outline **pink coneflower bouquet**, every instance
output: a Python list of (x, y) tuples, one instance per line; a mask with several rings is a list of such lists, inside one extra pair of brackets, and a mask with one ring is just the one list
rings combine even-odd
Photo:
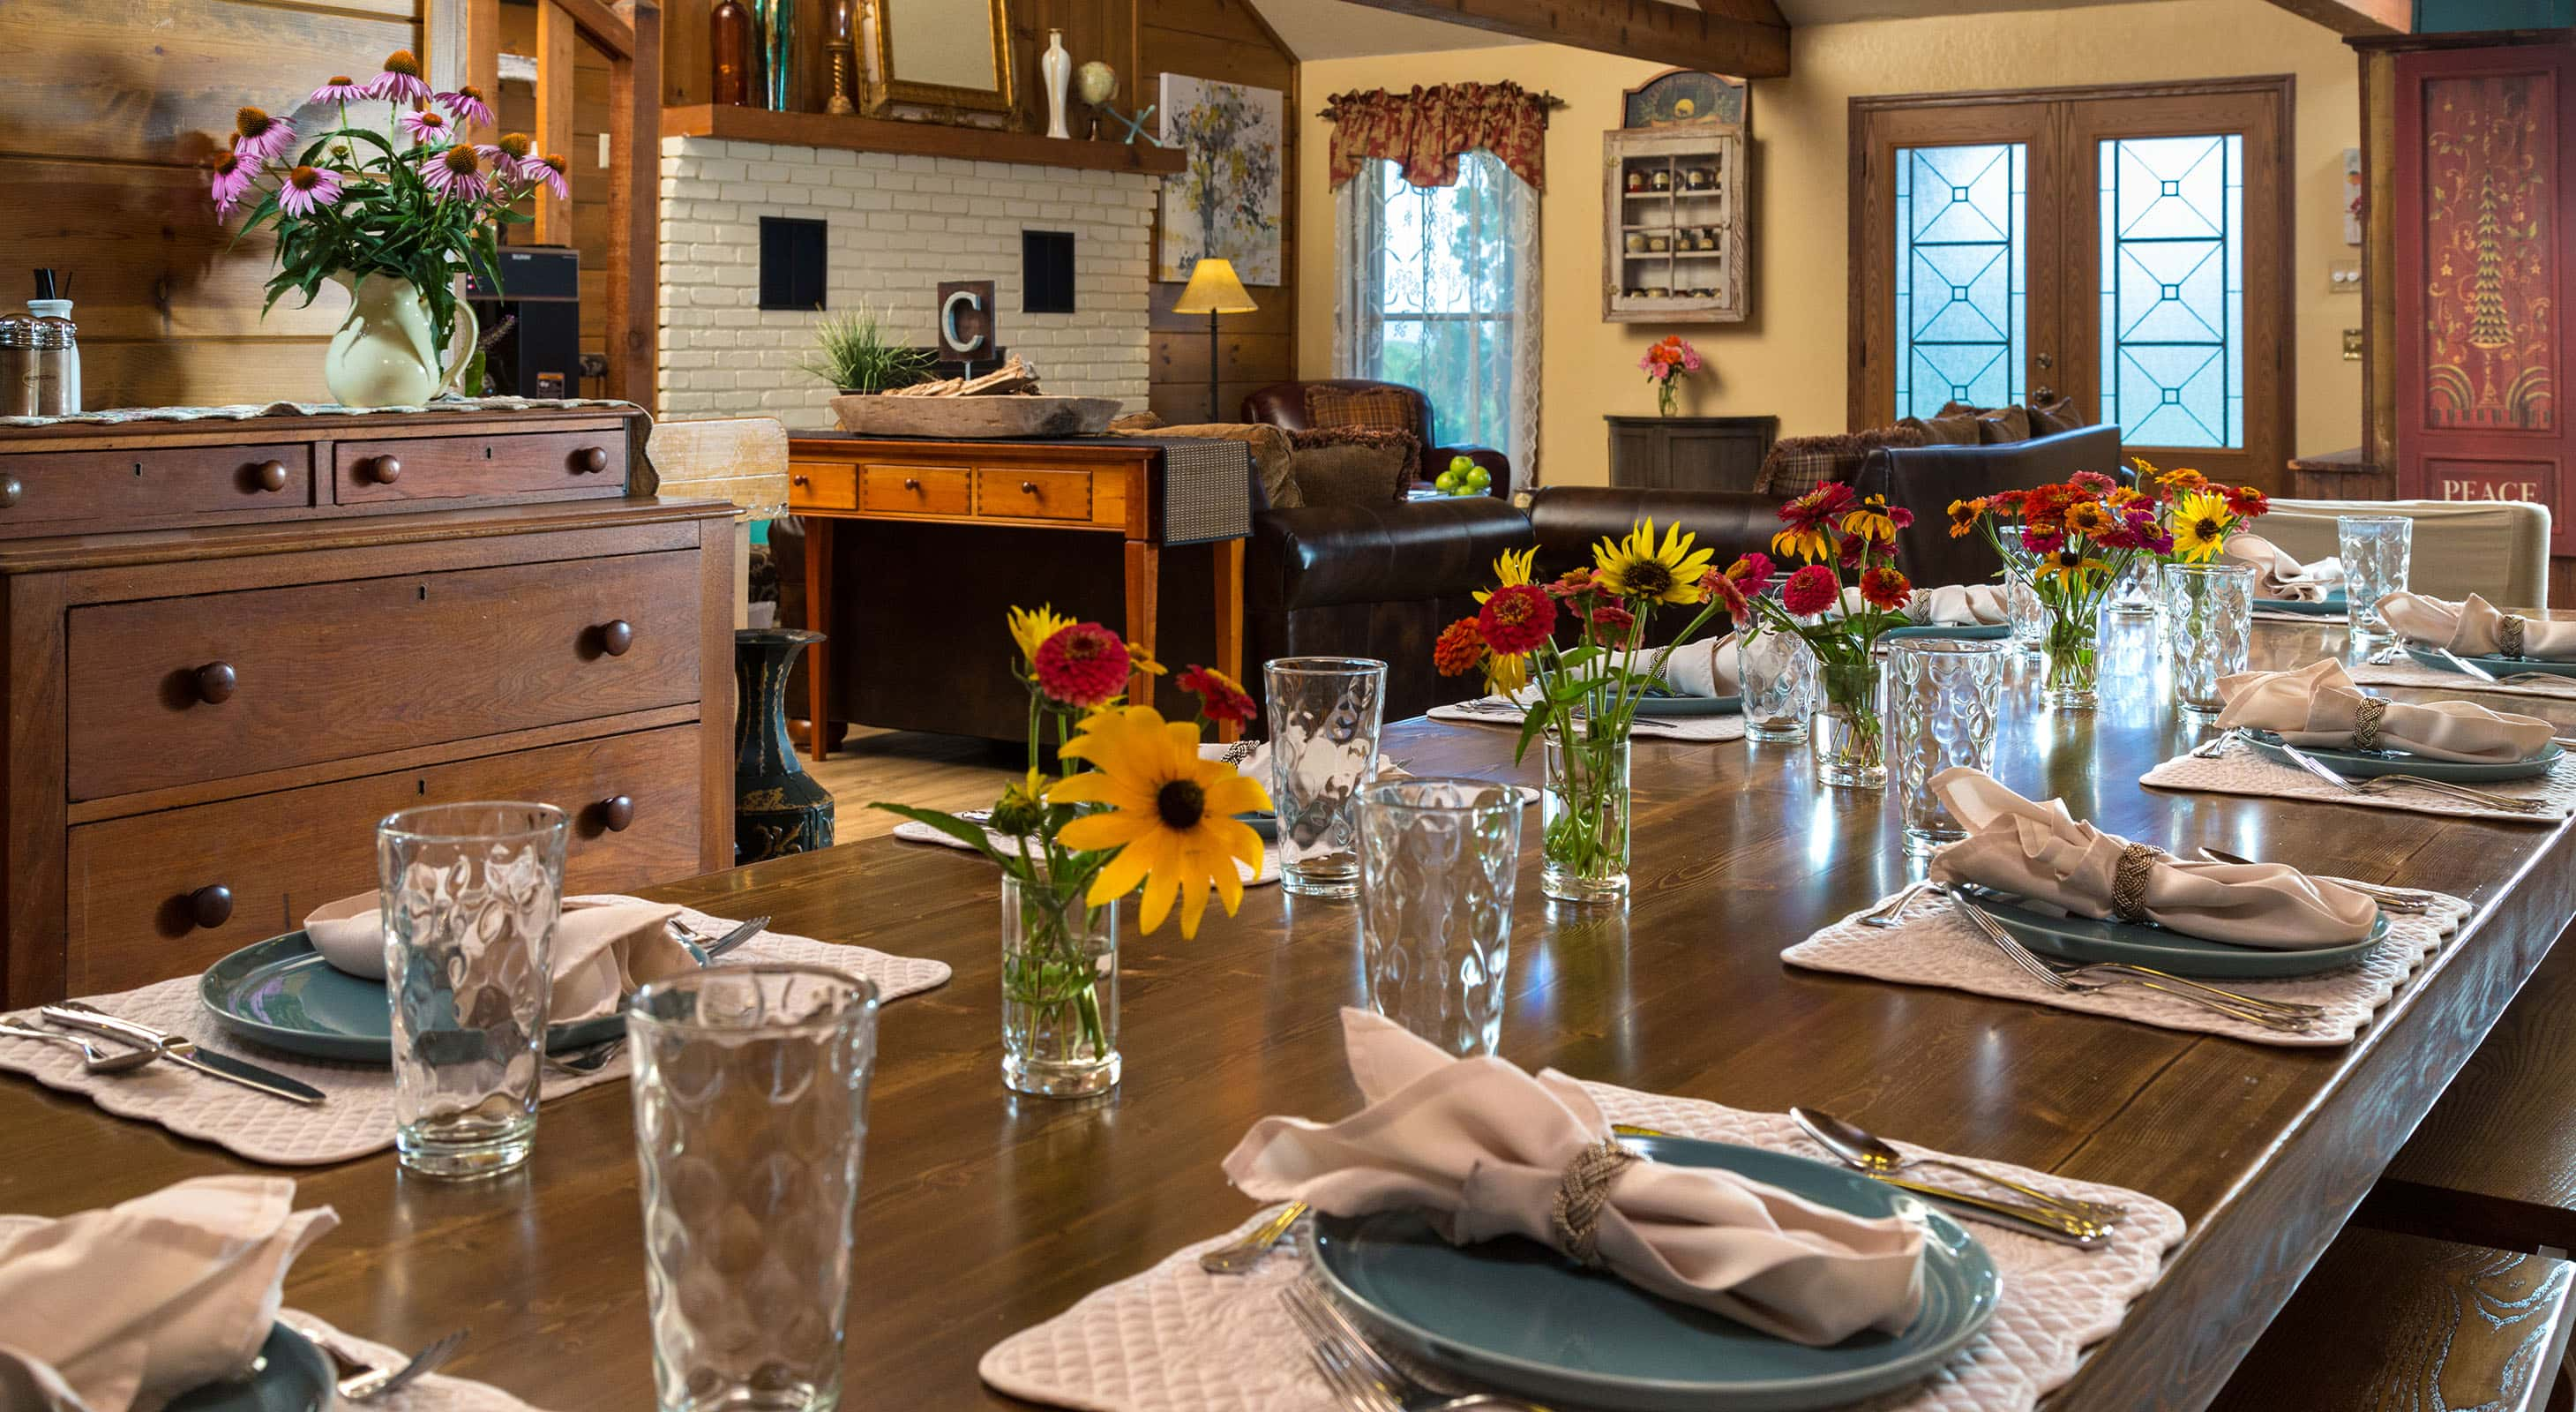
[[(482, 147), (467, 142), (469, 128), (494, 122), (486, 96), (469, 86), (433, 94), (413, 53), (397, 50), (371, 79), (334, 75), (312, 91), (301, 112), (289, 117), (251, 106), (240, 107), (226, 149), (213, 160), (210, 191), (219, 221), (243, 204), (251, 207), (240, 233), (268, 226), (277, 236), (277, 270), (268, 282), (265, 309), (293, 290), (309, 305), (325, 279), (381, 273), (413, 284), (429, 311), (441, 347), (445, 346), (456, 316), (455, 275), (472, 272), (495, 284), (499, 229), (532, 219), (513, 207), (540, 190), (568, 196), (567, 165), (559, 156), (536, 154), (525, 134), (508, 134)], [(376, 102), (385, 104), (380, 123), (367, 121)]]

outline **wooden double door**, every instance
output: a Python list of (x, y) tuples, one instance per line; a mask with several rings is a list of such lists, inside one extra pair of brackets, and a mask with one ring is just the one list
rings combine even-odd
[(2163, 465), (2188, 465), (2218, 479), (2280, 488), (2292, 443), (2295, 378), (2291, 352), (2289, 179), (2292, 79), (2282, 76), (2107, 88), (1853, 99), (1849, 422), (1856, 431), (1961, 402), (1990, 407), (2071, 397), (2086, 420), (2118, 422), (2126, 449)]

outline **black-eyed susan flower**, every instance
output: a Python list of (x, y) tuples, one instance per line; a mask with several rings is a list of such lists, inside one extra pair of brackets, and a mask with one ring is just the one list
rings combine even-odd
[(1237, 863), (1257, 870), (1263, 849), (1257, 833), (1233, 816), (1272, 808), (1267, 792), (1224, 760), (1202, 758), (1198, 752), (1199, 731), (1191, 722), (1167, 723), (1152, 707), (1135, 706), (1094, 713), (1058, 754), (1093, 766), (1054, 784), (1047, 793), (1048, 803), (1106, 806), (1065, 823), (1057, 837), (1067, 848), (1117, 851), (1092, 880), (1085, 901), (1097, 907), (1142, 887), (1140, 925), (1144, 933), (1154, 932), (1179, 900), (1182, 935), (1193, 938), (1212, 889), (1229, 917), (1238, 910), (1244, 884)]

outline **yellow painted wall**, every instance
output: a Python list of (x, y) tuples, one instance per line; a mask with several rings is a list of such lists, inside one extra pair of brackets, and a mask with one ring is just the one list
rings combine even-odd
[[(2357, 59), (2330, 31), (2259, 0), (2163, 0), (2159, 3), (1828, 25), (1793, 31), (1792, 77), (1754, 83), (1753, 319), (1737, 325), (1613, 325), (1600, 320), (1601, 133), (1618, 125), (1620, 95), (1661, 67), (1551, 44), (1305, 62), (1300, 87), (1315, 99), (1347, 90), (1510, 79), (1570, 100), (1551, 117), (1542, 221), (1545, 262), (1542, 476), (1550, 484), (1598, 484), (1606, 481), (1604, 414), (1651, 414), (1655, 398), (1634, 365), (1647, 344), (1673, 330), (1686, 334), (1711, 366), (1686, 395), (1688, 410), (1706, 414), (1777, 414), (1784, 435), (1844, 430), (1846, 420), (1848, 188), (1847, 101), (1850, 97), (2294, 73), (2293, 229), (2297, 243), (2293, 302), (2298, 452), (2325, 452), (2361, 442), (2359, 364), (2340, 359), (2340, 329), (2361, 324), (2359, 295), (2328, 293), (2328, 261), (2359, 258), (2343, 241), (2343, 150), (2358, 143)], [(1307, 101), (1300, 119), (1299, 366), (1304, 377), (1331, 371), (1333, 212), (1327, 167), (1330, 130)]]

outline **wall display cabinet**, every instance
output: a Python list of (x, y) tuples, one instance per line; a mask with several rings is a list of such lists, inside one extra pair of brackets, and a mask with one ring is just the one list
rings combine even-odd
[(1748, 317), (1745, 129), (1734, 123), (1708, 122), (1611, 131), (1604, 136), (1603, 318), (1622, 323), (1736, 323)]

